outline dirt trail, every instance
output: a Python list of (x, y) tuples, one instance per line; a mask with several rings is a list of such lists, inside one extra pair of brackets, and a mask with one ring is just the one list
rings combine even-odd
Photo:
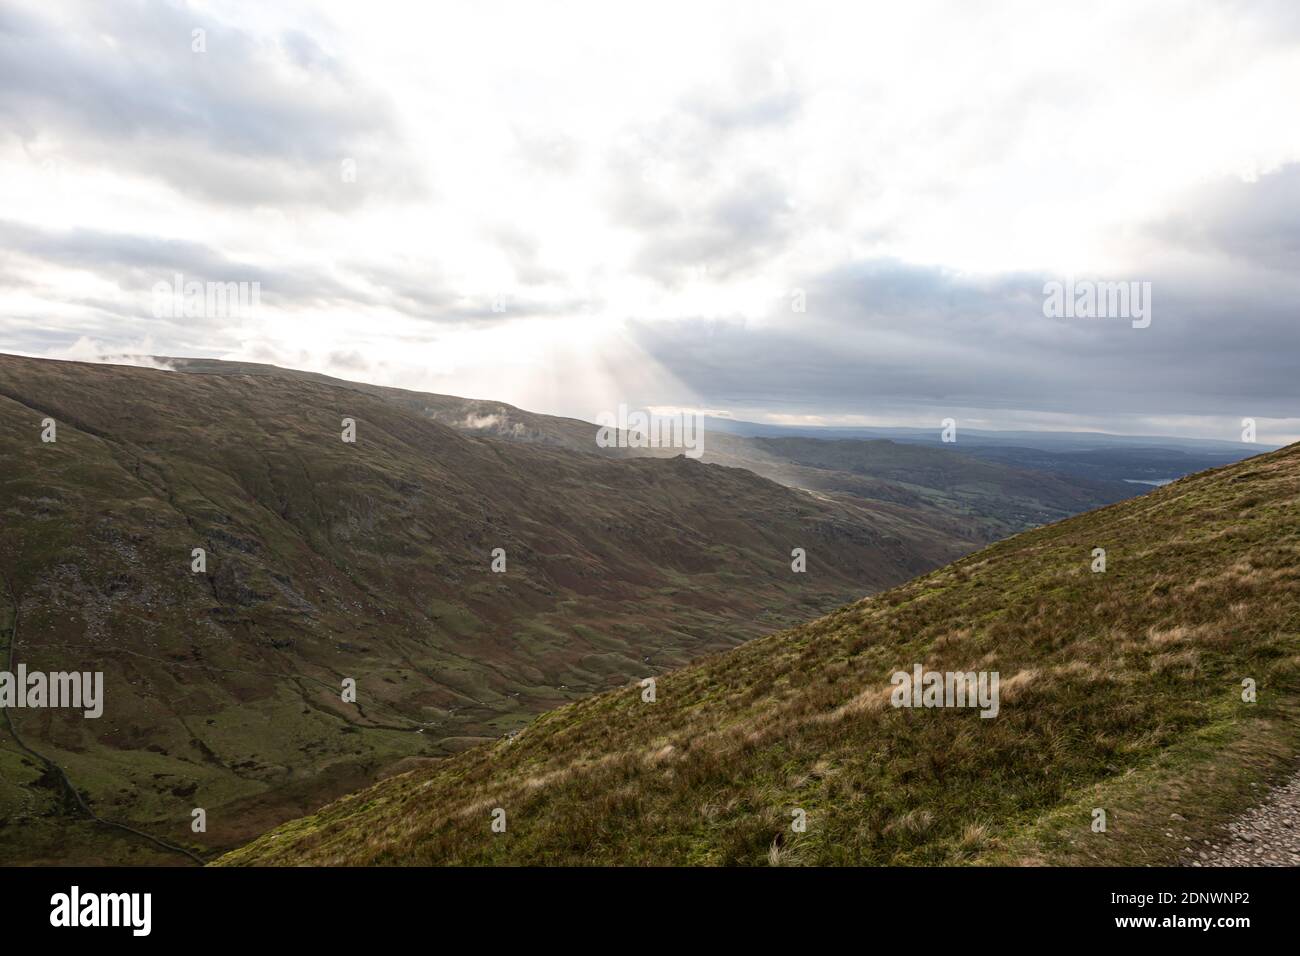
[(1190, 848), (1187, 861), (1193, 866), (1207, 867), (1222, 866), (1300, 866), (1300, 773), (1285, 783), (1271, 790), (1264, 801), (1229, 824), (1227, 839), (1220, 842), (1207, 841), (1204, 846)]

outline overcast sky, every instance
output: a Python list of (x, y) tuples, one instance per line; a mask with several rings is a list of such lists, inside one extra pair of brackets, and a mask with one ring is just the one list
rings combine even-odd
[[(0, 351), (84, 359), (131, 354), (195, 355), (270, 362), (374, 382), (503, 401), (589, 419), (618, 405), (691, 407), (758, 421), (927, 425), (951, 416), (970, 427), (1091, 429), (1237, 439), (1243, 416), (1257, 419), (1260, 441), (1300, 440), (1300, 3), (1271, 3), (741, 3), (196, 3), (0, 1)], [(1151, 282), (1151, 320), (1046, 317), (1043, 284), (1067, 279)], [(186, 281), (259, 283), (258, 308), (160, 318), (153, 289), (180, 274)]]

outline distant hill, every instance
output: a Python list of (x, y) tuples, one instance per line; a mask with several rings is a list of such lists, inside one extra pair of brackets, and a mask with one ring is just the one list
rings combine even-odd
[[(963, 446), (1025, 447), (1055, 451), (1084, 451), (1100, 449), (1139, 448), (1179, 449), (1191, 453), (1236, 455), (1237, 459), (1276, 449), (1276, 445), (1246, 443), (1228, 440), (1149, 435), (1138, 436), (1086, 431), (1022, 430), (994, 430), (963, 427), (958, 430), (956, 445)], [(843, 426), (777, 425), (711, 416), (706, 419), (708, 429), (749, 437), (798, 437), (827, 439), (885, 439), (904, 443), (945, 444), (938, 422), (931, 428), (868, 426)]]
[[(977, 459), (954, 446), (936, 441), (933, 446), (884, 440), (839, 437), (839, 430), (830, 429), (827, 436), (796, 438), (745, 437), (718, 430), (706, 431), (702, 462), (746, 469), (782, 484), (842, 499), (870, 502), (873, 507), (905, 508), (919, 520), (973, 545), (991, 542), (1007, 535), (1140, 494), (1147, 488), (1075, 470), (1068, 462), (1059, 472), (1031, 456), (1047, 454), (1031, 449), (1016, 449), (1033, 467), (1023, 467), (1014, 460)], [(155, 357), (157, 361), (190, 373), (241, 373), (299, 378), (360, 391), (467, 433), (519, 443), (541, 444), (612, 457), (675, 457), (675, 449), (599, 447), (595, 423), (534, 413), (500, 402), (462, 398), (352, 382), (274, 366), (201, 359)], [(1159, 451), (1157, 473), (1161, 477), (1176, 477), (1233, 460), (1217, 455), (1205, 460)], [(1148, 473), (1135, 463), (1120, 471), (1140, 475)], [(727, 425), (727, 419), (707, 419), (711, 425)]]
[[(635, 683), (546, 713), (511, 740), (485, 745), (381, 783), (285, 825), (222, 859), (227, 864), (803, 864), (1168, 863), (1252, 798), (1253, 788), (1294, 763), (1300, 739), (1300, 444), (1188, 478), (1141, 496), (1000, 542), (932, 573), (808, 623), (659, 676), (653, 703)], [(926, 671), (1000, 673), (1000, 704), (987, 720), (972, 708), (895, 708), (891, 676), (922, 665)], [(1105, 549), (1105, 569), (1096, 571), (1097, 548)]]
[(767, 425), (721, 418), (708, 418), (708, 429), (746, 439), (770, 440), (800, 438), (827, 441), (890, 441), (898, 444), (927, 446), (972, 458), (1023, 469), (1052, 472), (1065, 479), (1081, 479), (1099, 484), (1132, 483), (1157, 483), (1237, 461), (1277, 448), (1273, 445), (1162, 436), (1128, 436), (1094, 432), (996, 431), (960, 427), (952, 444), (942, 441), (942, 428), (906, 428)]
[(787, 484), (843, 493), (865, 500), (890, 500), (940, 508), (946, 513), (963, 516), (981, 544), (1133, 496), (1147, 489), (1117, 482), (1078, 477), (1047, 470), (1034, 470), (972, 457), (943, 446), (898, 443), (886, 440), (822, 439), (790, 437), (744, 439), (745, 446), (765, 456), (766, 461), (788, 463), (794, 470), (784, 471), (779, 465), (755, 465), (752, 469)]

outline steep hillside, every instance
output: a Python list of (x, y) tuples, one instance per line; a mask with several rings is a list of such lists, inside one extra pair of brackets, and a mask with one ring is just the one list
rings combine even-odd
[(530, 412), (502, 402), (415, 391), (335, 378), (321, 374), (257, 363), (198, 358), (155, 356), (154, 361), (190, 374), (241, 374), (299, 379), (353, 390), (385, 400), (452, 428), (481, 437), (494, 437), (519, 442), (550, 445), (588, 453), (599, 453), (609, 457), (631, 457), (625, 450), (597, 448), (594, 440), (596, 428), (590, 423), (573, 419)]
[[(906, 511), (915, 520), (975, 544), (986, 544), (1014, 533), (1140, 494), (1147, 488), (971, 458), (966, 445), (933, 447), (882, 440), (743, 437), (712, 429), (705, 434), (702, 462), (745, 469), (787, 486)], [(589, 422), (529, 412), (501, 402), (460, 398), (340, 380), (317, 374), (252, 363), (237, 363), (214, 360), (158, 357), (162, 361), (188, 373), (251, 374), (301, 378), (364, 392), (469, 434), (515, 442), (550, 445), (613, 457), (675, 457), (674, 449), (599, 447), (595, 442), (597, 427)]]
[[(1167, 863), (1258, 793), (1261, 782), (1293, 765), (1300, 734), (1300, 445), (1179, 481), (1143, 496), (996, 544), (933, 573), (794, 629), (753, 642), (660, 677), (652, 703), (635, 684), (545, 713), (513, 739), (478, 747), (437, 765), (393, 778), (279, 828), (223, 859), (228, 864), (926, 864), (1056, 862)], [(999, 710), (991, 719), (970, 708), (891, 707), (891, 675), (921, 664), (928, 671), (999, 672)], [(1097, 547), (1106, 550), (1105, 571), (1093, 571)], [(792, 829), (797, 810), (807, 815), (804, 831)]]
[[(0, 860), (139, 861), (174, 858), (145, 840), (87, 822), (87, 810), (188, 846), (227, 847), (392, 771), (504, 735), (541, 711), (753, 638), (936, 566), (971, 547), (899, 509), (817, 499), (745, 472), (687, 460), (612, 460), (563, 448), (470, 437), (390, 400), (300, 377), (174, 372), (0, 356), (0, 658), (36, 670), (104, 671), (105, 716), (91, 721), (65, 710), (8, 710), (19, 737), (0, 729)], [(189, 832), (193, 808), (207, 810), (207, 833)], [(793, 548), (806, 549), (807, 573), (791, 571)], [(356, 680), (357, 702), (342, 701), (342, 682)], [(342, 440), (344, 418), (355, 420), (356, 443)], [(56, 421), (56, 442), (41, 441), (46, 418)], [(491, 570), (497, 548), (504, 550), (505, 573)], [(195, 547), (206, 550), (205, 568), (193, 570)]]

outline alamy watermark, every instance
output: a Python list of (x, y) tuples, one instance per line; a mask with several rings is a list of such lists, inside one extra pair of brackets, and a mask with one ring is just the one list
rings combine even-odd
[(21, 708), (60, 708), (83, 709), (84, 717), (92, 719), (99, 718), (103, 712), (103, 672), (52, 672), (28, 671), (25, 664), (19, 664), (16, 672), (0, 671), (0, 707)]
[(245, 319), (254, 317), (260, 305), (260, 282), (223, 282), (188, 280), (180, 273), (176, 273), (171, 280), (160, 281), (152, 287), (154, 317), (166, 319), (187, 318), (234, 318)]
[(699, 458), (704, 452), (704, 414), (679, 409), (667, 414), (657, 414), (647, 410), (629, 410), (627, 405), (620, 404), (616, 412), (601, 411), (595, 419), (599, 427), (596, 438), (597, 446), (603, 448), (679, 448), (688, 458)]
[(1052, 280), (1043, 285), (1043, 315), (1049, 318), (1115, 318), (1130, 319), (1133, 328), (1146, 328), (1151, 324), (1152, 312), (1151, 281), (1108, 281), (1076, 280), (1071, 278), (1063, 282)]
[(79, 886), (73, 885), (68, 893), (56, 893), (51, 898), (50, 926), (58, 928), (96, 927), (115, 927), (130, 928), (134, 937), (148, 936), (151, 931), (151, 892), (105, 893), (82, 892)]
[(910, 674), (905, 671), (895, 671), (890, 681), (894, 686), (890, 699), (893, 707), (939, 708), (980, 708), (980, 718), (995, 718), (1000, 710), (999, 696), (1000, 672), (951, 672), (925, 671), (918, 662)]

